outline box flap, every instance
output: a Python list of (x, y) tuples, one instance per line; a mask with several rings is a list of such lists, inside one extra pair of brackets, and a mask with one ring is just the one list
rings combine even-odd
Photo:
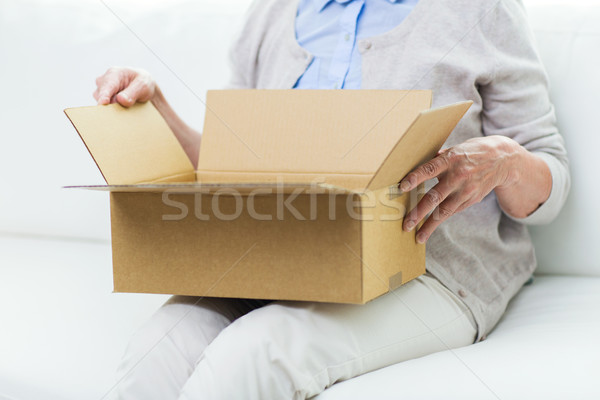
[(432, 95), (429, 91), (371, 90), (227, 90), (207, 92), (207, 109), (198, 166), (199, 172), (240, 173), (246, 174), (284, 173), (284, 179), (296, 179), (293, 174), (319, 175), (324, 176), (335, 174), (373, 174), (410, 124), (420, 112), (430, 107)]
[(373, 190), (396, 184), (411, 171), (419, 165), (433, 158), (437, 153), (450, 134), (471, 105), (473, 101), (466, 101), (451, 105), (421, 112), (401, 138), (392, 149), (368, 184), (368, 189)]
[(126, 108), (116, 104), (65, 109), (65, 113), (71, 121), (94, 159), (107, 183), (119, 185), (153, 181), (179, 175), (184, 179), (194, 179), (194, 169), (192, 164), (174, 135), (162, 117), (149, 101)]
[(316, 184), (296, 183), (285, 183), (281, 182), (275, 183), (203, 183), (189, 182), (187, 183), (172, 183), (168, 184), (162, 183), (146, 184), (92, 185), (65, 186), (66, 189), (82, 189), (98, 191), (134, 193), (146, 192), (153, 193), (171, 192), (174, 193), (201, 193), (206, 194), (218, 192), (222, 194), (259, 195), (283, 193), (282, 194), (292, 193), (303, 194), (328, 194), (332, 193), (343, 194), (352, 194), (357, 193), (342, 187), (321, 183)]

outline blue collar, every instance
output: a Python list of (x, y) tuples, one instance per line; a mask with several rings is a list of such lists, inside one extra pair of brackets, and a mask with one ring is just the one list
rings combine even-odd
[[(312, 0), (315, 8), (319, 14), (330, 2), (335, 1), (341, 4), (345, 4), (354, 0)], [(400, 0), (386, 0), (391, 3), (395, 3), (399, 1)]]

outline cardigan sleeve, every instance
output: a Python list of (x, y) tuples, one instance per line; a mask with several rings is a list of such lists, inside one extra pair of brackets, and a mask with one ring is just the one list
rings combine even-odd
[(500, 0), (490, 16), (489, 30), (487, 34), (489, 47), (495, 59), (495, 67), (491, 79), (480, 86), (483, 103), (482, 121), (484, 135), (505, 135), (515, 140), (527, 150), (543, 159), (549, 167), (552, 177), (552, 189), (549, 198), (531, 214), (524, 218), (508, 217), (525, 224), (542, 224), (550, 222), (557, 216), (565, 201), (570, 187), (569, 165), (563, 139), (557, 129), (554, 109), (549, 97), (547, 76), (535, 47), (533, 35), (529, 28), (524, 8), (519, 0)]

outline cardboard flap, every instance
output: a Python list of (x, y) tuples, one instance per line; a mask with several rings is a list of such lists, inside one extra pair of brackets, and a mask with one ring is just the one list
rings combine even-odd
[(286, 183), (201, 183), (188, 182), (190, 183), (154, 184), (135, 184), (113, 185), (93, 185), (65, 186), (66, 189), (81, 189), (99, 191), (114, 192), (137, 193), (143, 192), (156, 193), (168, 192), (175, 193), (200, 193), (205, 194), (218, 193), (223, 195), (230, 194), (250, 195), (287, 194), (291, 193), (304, 194), (327, 194), (332, 193), (343, 194), (353, 194), (358, 193), (342, 187), (326, 184)]
[(194, 169), (192, 164), (183, 149), (163, 118), (149, 101), (126, 108), (116, 104), (97, 106), (70, 108), (64, 111), (73, 124), (99, 168), (107, 184), (130, 184), (144, 182), (150, 182), (172, 176), (193, 177)]
[(408, 129), (392, 149), (368, 184), (368, 189), (373, 190), (396, 184), (413, 169), (434, 157), (447, 139), (450, 134), (471, 105), (473, 101), (468, 101), (421, 112)]
[(198, 172), (216, 171), (222, 173), (236, 172), (249, 173), (285, 173), (326, 175), (331, 174), (373, 174), (405, 130), (420, 112), (430, 108), (432, 95), (431, 91), (369, 90), (252, 90), (237, 90), (209, 91), (207, 95), (207, 109), (198, 166)]

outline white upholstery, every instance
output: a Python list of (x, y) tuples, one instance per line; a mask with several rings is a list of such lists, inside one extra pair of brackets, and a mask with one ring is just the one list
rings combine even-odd
[(115, 368), (132, 333), (146, 319), (165, 301), (168, 296), (112, 293), (112, 280), (110, 247), (108, 243), (96, 242), (0, 237), (2, 278), (0, 284), (0, 394), (20, 399), (44, 400), (73, 399), (100, 399), (114, 384)]
[(597, 242), (600, 237), (600, 208), (597, 204), (600, 197), (600, 187), (593, 178), (600, 169), (600, 158), (598, 154), (600, 138), (597, 120), (600, 95), (600, 75), (597, 70), (600, 63), (600, 1), (583, 1), (581, 6), (577, 6), (578, 1), (567, 1), (533, 4), (529, 7), (530, 20), (538, 43), (539, 50), (550, 77), (552, 98), (557, 112), (559, 128), (564, 137), (570, 156), (572, 176), (572, 189), (567, 204), (555, 222), (549, 226), (531, 228), (535, 241), (539, 263), (538, 273), (590, 275), (600, 276), (600, 247)]
[[(100, 175), (62, 111), (64, 107), (92, 104), (93, 78), (111, 65), (137, 65), (153, 72), (171, 101), (186, 120), (200, 129), (204, 106), (200, 100), (207, 89), (221, 87), (227, 79), (226, 48), (248, 0), (141, 2), (133, 1), (104, 1), (138, 36), (139, 40), (99, 1), (61, 0), (58, 4), (40, 0), (0, 2), (0, 87), (4, 90), (0, 100), (0, 183), (0, 399), (100, 399), (112, 386), (115, 366), (131, 334), (167, 297), (156, 295), (113, 294), (111, 281), (108, 200), (106, 194), (62, 189), (61, 185), (103, 182)], [(318, 398), (323, 400), (378, 398), (455, 399), (590, 399), (599, 398), (600, 322), (600, 210), (595, 204), (600, 195), (594, 176), (600, 168), (600, 136), (595, 121), (600, 90), (600, 51), (600, 4), (595, 0), (528, 1), (527, 5), (534, 31), (551, 80), (551, 92), (572, 162), (573, 188), (564, 212), (551, 226), (531, 228), (540, 264), (536, 281), (519, 294), (494, 332), (484, 342), (452, 352), (444, 352), (390, 367), (333, 386)]]
[(447, 351), (399, 364), (334, 385), (317, 398), (321, 400), (354, 399), (471, 399), (475, 400), (496, 399), (546, 399), (600, 399), (599, 373), (600, 347), (595, 343), (600, 329), (600, 314), (597, 309), (600, 302), (600, 278), (566, 277), (538, 277), (532, 285), (525, 288), (511, 304), (500, 325), (486, 341), (451, 352)]

